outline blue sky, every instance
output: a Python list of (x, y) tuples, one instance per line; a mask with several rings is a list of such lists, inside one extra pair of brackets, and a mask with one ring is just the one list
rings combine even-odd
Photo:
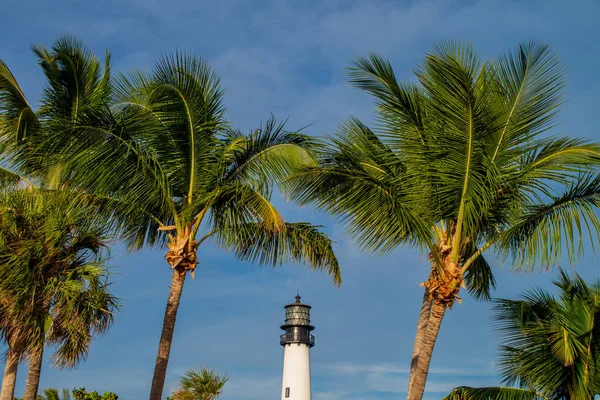
[[(149, 67), (162, 52), (178, 49), (193, 51), (210, 61), (222, 77), (229, 119), (242, 130), (256, 127), (272, 113), (280, 119), (289, 118), (288, 129), (311, 125), (305, 132), (316, 135), (331, 131), (350, 114), (370, 122), (373, 108), (369, 98), (344, 83), (344, 68), (352, 58), (374, 50), (390, 58), (399, 79), (411, 79), (410, 71), (436, 40), (459, 39), (473, 43), (484, 57), (493, 57), (532, 37), (549, 43), (564, 58), (568, 82), (568, 98), (560, 126), (553, 132), (600, 140), (597, 126), (592, 122), (597, 113), (597, 99), (600, 92), (600, 58), (596, 47), (600, 32), (600, 7), (597, 0), (461, 1), (437, 0), (405, 1), (257, 1), (147, 0), (55, 1), (1, 0), (0, 57), (8, 64), (31, 99), (38, 98), (44, 80), (28, 47), (32, 43), (50, 44), (61, 33), (74, 33), (100, 53), (112, 50), (114, 70)], [(180, 373), (201, 363), (230, 374), (222, 400), (256, 400), (279, 399), (283, 352), (277, 341), (284, 314), (283, 305), (293, 300), (297, 289), (312, 307), (317, 344), (312, 350), (313, 399), (364, 400), (400, 398), (404, 395), (417, 315), (422, 294), (419, 283), (427, 278), (427, 257), (411, 249), (399, 249), (385, 258), (360, 253), (346, 238), (343, 228), (325, 215), (278, 201), (288, 220), (305, 220), (326, 225), (327, 232), (335, 239), (345, 281), (341, 289), (335, 289), (327, 277), (295, 265), (273, 270), (240, 263), (217, 249), (206, 247), (199, 252), (200, 263), (195, 280), (186, 282), (169, 367), (167, 389), (173, 388)], [(144, 399), (148, 393), (171, 273), (163, 258), (163, 249), (147, 250), (129, 255), (119, 245), (113, 249), (115, 272), (114, 292), (125, 302), (111, 332), (95, 342), (87, 362), (74, 371), (60, 371), (44, 366), (41, 387), (110, 389), (127, 400)], [(452, 386), (496, 384), (494, 367), (496, 344), (487, 304), (476, 303), (465, 292), (463, 305), (456, 305), (445, 318), (432, 362), (426, 400), (440, 399)], [(506, 267), (497, 269), (498, 297), (515, 297), (530, 285), (549, 287), (555, 273), (514, 274)], [(588, 279), (600, 276), (595, 259), (590, 255), (576, 267)], [(21, 395), (26, 371), (22, 367), (17, 394)]]

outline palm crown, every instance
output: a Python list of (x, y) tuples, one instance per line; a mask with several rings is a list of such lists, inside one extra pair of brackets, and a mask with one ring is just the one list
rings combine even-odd
[(187, 370), (185, 375), (180, 378), (179, 383), (178, 390), (173, 393), (172, 400), (214, 400), (219, 398), (228, 379), (227, 375), (223, 374), (219, 374), (212, 370), (204, 367)]
[(524, 294), (520, 300), (497, 299), (494, 304), (495, 318), (503, 342), (500, 349), (501, 359), (499, 367), (503, 383), (514, 387), (498, 387), (482, 388), (458, 387), (445, 399), (452, 400), (522, 399), (539, 400), (543, 399), (556, 400), (566, 399), (579, 400), (591, 399), (600, 393), (600, 329), (597, 322), (600, 315), (600, 281), (588, 286), (580, 276), (569, 277), (562, 269), (560, 276), (554, 283), (558, 290), (556, 295), (540, 289), (531, 290)]
[[(432, 265), (431, 274), (424, 284), (426, 291), (417, 337), (428, 330), (428, 354), (432, 349), (444, 311), (457, 300), (461, 286), (465, 286), (476, 298), (488, 299), (495, 282), (484, 252), (491, 247), (500, 255), (513, 255), (515, 267), (547, 267), (555, 264), (564, 248), (572, 261), (581, 254), (586, 236), (595, 238), (600, 226), (594, 210), (600, 203), (600, 179), (596, 174), (600, 153), (600, 146), (581, 139), (548, 136), (545, 132), (554, 126), (563, 97), (563, 71), (558, 58), (547, 46), (534, 42), (523, 44), (514, 52), (483, 63), (469, 45), (451, 42), (437, 44), (415, 70), (416, 82), (399, 83), (389, 62), (376, 54), (356, 59), (349, 69), (349, 80), (352, 85), (372, 95), (376, 103), (377, 128), (374, 132), (354, 117), (344, 123), (321, 156), (320, 166), (307, 168), (290, 181), (289, 191), (301, 204), (313, 204), (341, 217), (360, 246), (371, 251), (387, 252), (406, 244), (418, 245), (428, 252)], [(421, 376), (428, 374), (429, 357), (419, 356), (416, 342), (412, 368), (421, 363)], [(420, 378), (419, 389), (408, 393), (410, 398), (421, 398), (425, 380)]]
[[(176, 54), (162, 59), (152, 73), (134, 72), (115, 82), (111, 113), (104, 113), (102, 126), (77, 124), (68, 136), (62, 132), (46, 142), (46, 146), (62, 148), (60, 160), (71, 172), (73, 181), (106, 202), (106, 206), (118, 215), (126, 237), (134, 248), (147, 244), (168, 242), (173, 253), (167, 256), (172, 267), (184, 265), (192, 271), (195, 265), (193, 250), (204, 240), (214, 236), (223, 246), (234, 248), (240, 258), (279, 263), (289, 257), (300, 260), (316, 261), (313, 266), (326, 269), (338, 284), (341, 277), (327, 239), (309, 224), (287, 224), (270, 202), (272, 180), (280, 181), (298, 166), (312, 164), (313, 141), (307, 136), (285, 131), (283, 125), (270, 118), (261, 128), (247, 134), (230, 128), (223, 118), (222, 94), (217, 77), (205, 62), (192, 56)], [(266, 240), (255, 235), (257, 227), (269, 233)], [(268, 246), (272, 241), (289, 240), (285, 246)], [(182, 245), (191, 259), (180, 259)], [(93, 174), (82, 165), (94, 165)], [(198, 232), (203, 230), (205, 234), (196, 240)]]
[[(137, 71), (120, 76), (101, 90), (89, 90), (92, 106), (78, 119), (54, 117), (31, 158), (38, 164), (46, 167), (56, 183), (66, 181), (91, 195), (116, 222), (116, 227), (132, 248), (166, 243), (169, 249), (165, 257), (174, 272), (151, 398), (159, 398), (162, 391), (176, 314), (184, 279), (189, 271), (193, 276), (197, 263), (197, 248), (208, 239), (214, 239), (217, 244), (233, 251), (239, 259), (274, 265), (289, 261), (305, 262), (315, 269), (328, 271), (338, 286), (341, 282), (340, 272), (329, 238), (309, 223), (287, 223), (270, 201), (272, 186), (302, 166), (314, 165), (313, 154), (315, 144), (308, 136), (287, 131), (271, 117), (260, 129), (246, 134), (231, 128), (224, 118), (223, 93), (217, 76), (206, 62), (192, 55), (176, 53), (162, 57), (151, 72)], [(105, 81), (90, 79), (90, 87), (96, 87)], [(95, 69), (91, 75), (88, 67), (84, 72), (92, 77), (100, 74)], [(48, 89), (47, 98), (53, 99), (55, 90)], [(75, 108), (69, 106), (70, 116)]]
[[(119, 307), (119, 301), (109, 293), (108, 273), (105, 267), (103, 254), (109, 234), (104, 219), (99, 222), (93, 206), (84, 198), (68, 191), (51, 191), (29, 188), (25, 189), (5, 188), (0, 192), (0, 288), (0, 335), (9, 345), (9, 356), (26, 354), (30, 357), (28, 379), (25, 398), (36, 398), (42, 354), (46, 344), (55, 344), (56, 350), (51, 359), (53, 365), (61, 367), (74, 367), (87, 356), (93, 338), (107, 331), (112, 324), (113, 314)], [(11, 395), (11, 383), (7, 381), (6, 394)], [(10, 366), (7, 361), (7, 375)]]
[(102, 113), (108, 105), (111, 93), (110, 78), (110, 54), (106, 54), (105, 60), (101, 61), (89, 48), (77, 39), (66, 35), (58, 38), (50, 49), (40, 45), (33, 45), (32, 49), (47, 80), (47, 84), (42, 94), (39, 108), (35, 110), (24, 94), (16, 79), (6, 64), (0, 60), (0, 149), (6, 163), (0, 166), (0, 178), (15, 179), (15, 173), (46, 186), (58, 187), (68, 181), (68, 171), (61, 164), (47, 162), (50, 155), (57, 157), (61, 152), (60, 148), (49, 146), (42, 146), (43, 140), (53, 134), (70, 133), (76, 124), (99, 124)]

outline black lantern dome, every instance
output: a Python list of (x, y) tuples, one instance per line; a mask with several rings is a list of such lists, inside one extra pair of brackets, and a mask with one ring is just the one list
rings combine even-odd
[(310, 324), (310, 306), (301, 302), (301, 298), (298, 294), (296, 297), (296, 301), (285, 306), (286, 314), (285, 323), (279, 327), (286, 332), (280, 336), (280, 344), (283, 346), (294, 343), (301, 344), (305, 344), (310, 347), (314, 346), (314, 336), (309, 332), (316, 328)]

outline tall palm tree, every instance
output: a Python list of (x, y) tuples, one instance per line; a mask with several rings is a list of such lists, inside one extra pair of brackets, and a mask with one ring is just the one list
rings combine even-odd
[[(48, 191), (28, 188), (1, 190), (0, 196), (0, 297), (5, 300), (0, 305), (0, 335), (8, 339), (9, 352), (26, 353), (29, 358), (29, 370), (23, 400), (36, 400), (37, 396), (44, 348), (46, 344), (55, 344), (57, 349), (52, 358), (52, 364), (61, 367), (73, 367), (86, 357), (93, 338), (109, 329), (113, 319), (113, 314), (118, 308), (118, 300), (109, 293), (108, 272), (104, 266), (102, 251), (108, 238), (109, 227), (85, 198), (66, 191)], [(12, 399), (17, 366), (7, 364), (1, 398)]]
[(222, 392), (224, 386), (228, 380), (227, 374), (219, 374), (212, 370), (205, 367), (201, 367), (186, 371), (185, 375), (180, 378), (178, 389), (173, 393), (172, 400), (214, 400), (218, 399)]
[[(109, 98), (110, 57), (108, 53), (104, 64), (96, 57), (90, 49), (79, 41), (69, 36), (61, 36), (54, 43), (51, 50), (39, 45), (32, 48), (47, 79), (48, 83), (44, 91), (39, 109), (33, 109), (8, 66), (0, 59), (0, 152), (3, 160), (0, 164), (0, 185), (13, 185), (34, 187), (34, 183), (43, 188), (70, 189), (67, 184), (69, 179), (68, 171), (55, 163), (51, 168), (37, 152), (41, 140), (52, 131), (78, 123), (94, 121), (98, 110), (104, 110), (107, 106)], [(41, 358), (34, 357), (31, 371), (39, 370)], [(59, 151), (59, 149), (44, 148), (44, 152)], [(14, 354), (9, 350), (9, 354), (15, 362)], [(34, 392), (32, 385), (28, 385), (30, 392)], [(38, 379), (29, 380), (35, 383)]]
[(246, 134), (232, 128), (224, 121), (223, 93), (216, 75), (207, 63), (192, 55), (176, 53), (162, 57), (151, 72), (135, 71), (114, 81), (112, 107), (102, 117), (101, 125), (96, 121), (64, 127), (44, 143), (47, 149), (60, 149), (59, 157), (54, 159), (70, 173), (70, 181), (98, 199), (119, 219), (119, 228), (133, 250), (148, 245), (167, 245), (166, 260), (173, 273), (157, 355), (150, 399), (161, 399), (180, 298), (186, 276), (196, 271), (198, 247), (212, 238), (217, 245), (234, 252), (238, 259), (273, 265), (291, 261), (305, 262), (315, 269), (327, 271), (338, 285), (341, 281), (339, 268), (328, 237), (309, 223), (287, 223), (270, 201), (273, 182), (279, 182), (299, 167), (314, 164), (312, 155), (315, 144), (308, 136), (285, 131), (283, 126), (270, 119), (261, 128)]
[(408, 394), (408, 400), (422, 399), (434, 345), (445, 313), (458, 300), (463, 286), (477, 299), (488, 299), (495, 282), (488, 260), (484, 256), (490, 248), (500, 255), (511, 255), (516, 268), (548, 267), (554, 265), (564, 250), (573, 262), (583, 251), (583, 244), (588, 236), (596, 241), (600, 223), (595, 212), (600, 202), (600, 178), (597, 174), (600, 146), (577, 138), (550, 136), (546, 132), (554, 126), (563, 97), (563, 70), (557, 56), (545, 45), (535, 42), (524, 43), (515, 51), (483, 63), (470, 45), (453, 42), (444, 42), (435, 46), (415, 70), (416, 82), (398, 83), (390, 62), (375, 54), (355, 59), (349, 70), (349, 82), (375, 97), (377, 128), (374, 132), (354, 117), (344, 123), (321, 156), (320, 166), (307, 169), (290, 180), (289, 191), (301, 204), (312, 204), (341, 218), (351, 235), (364, 250), (385, 253), (404, 245), (417, 246), (429, 255), (431, 270), (426, 281), (412, 358)]
[(559, 278), (553, 283), (558, 289), (556, 296), (541, 289), (530, 290), (524, 294), (520, 300), (511, 300), (501, 299), (494, 301), (495, 319), (503, 339), (499, 369), (501, 373), (503, 383), (512, 387), (498, 387), (482, 388), (460, 387), (453, 390), (444, 400), (530, 399), (535, 400), (589, 400), (600, 394), (600, 280), (589, 286), (579, 275), (571, 277), (561, 270)]

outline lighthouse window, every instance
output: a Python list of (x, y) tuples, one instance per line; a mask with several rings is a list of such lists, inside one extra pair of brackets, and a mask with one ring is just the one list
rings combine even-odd
[(285, 390), (285, 398), (289, 398), (290, 396), (290, 389), (288, 386)]

